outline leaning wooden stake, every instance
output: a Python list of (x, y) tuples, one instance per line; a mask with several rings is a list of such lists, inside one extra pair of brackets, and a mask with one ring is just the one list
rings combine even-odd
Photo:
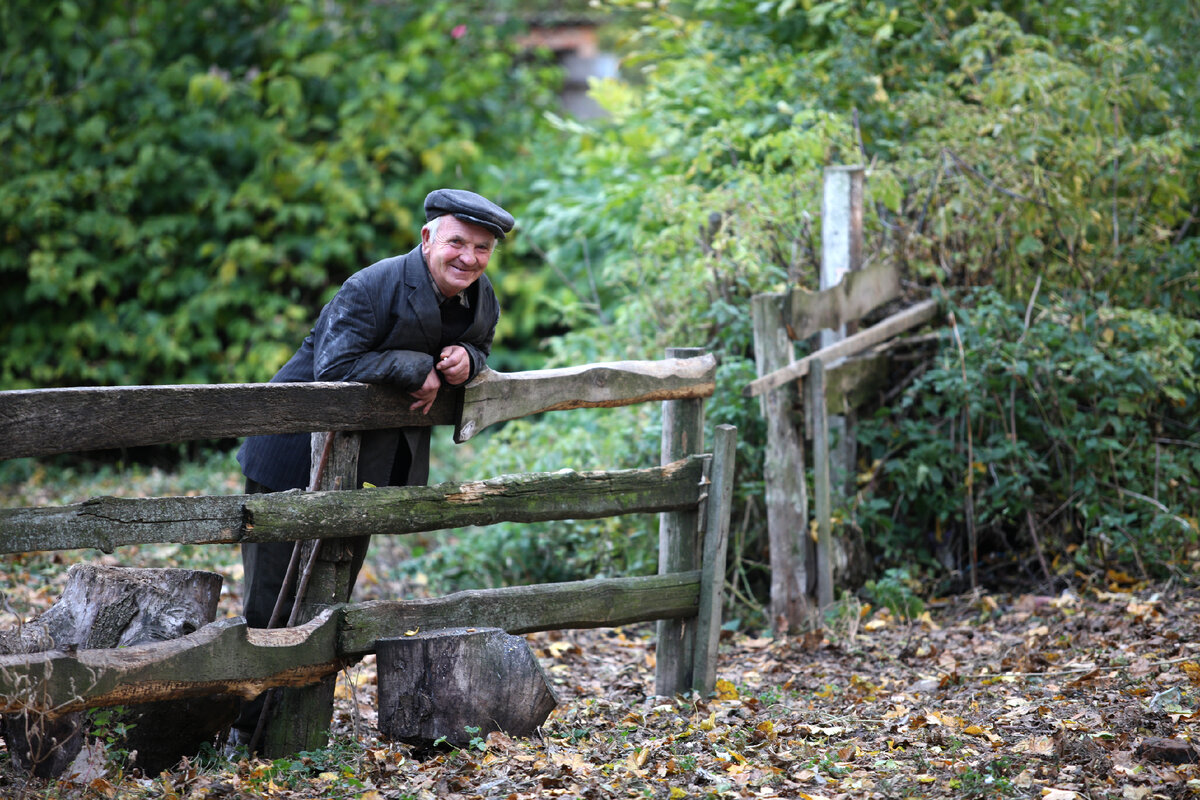
[(938, 310), (938, 300), (930, 299), (921, 302), (841, 341), (813, 353), (771, 373), (756, 379), (743, 387), (743, 396), (748, 397), (756, 396), (803, 377), (809, 373), (813, 362), (819, 360), (826, 364), (844, 357), (861, 352), (902, 332), (918, 326), (934, 318)]
[[(683, 692), (692, 686), (695, 633), (695, 618), (688, 620), (662, 620), (658, 623), (656, 651), (656, 691), (658, 695), (667, 696)], [(659, 574), (693, 571), (699, 567), (700, 549), (699, 529), (700, 519), (698, 511), (694, 508), (662, 514), (660, 518), (659, 553)], [(702, 399), (669, 400), (663, 404), (662, 449), (662, 464), (671, 463), (690, 454), (703, 452), (704, 411)], [(690, 348), (672, 348), (667, 351), (668, 358), (699, 357), (703, 350)]]
[(694, 664), (693, 687), (703, 694), (710, 694), (715, 688), (717, 654), (722, 621), (722, 604), (735, 463), (736, 441), (736, 428), (730, 425), (721, 425), (716, 427), (713, 445), (713, 460), (708, 497), (705, 506), (705, 527), (702, 574)]

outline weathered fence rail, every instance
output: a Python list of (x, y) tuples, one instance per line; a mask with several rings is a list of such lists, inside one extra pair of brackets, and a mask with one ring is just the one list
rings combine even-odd
[(290, 492), (250, 495), (136, 498), (101, 497), (64, 507), (0, 509), (0, 554), (90, 548), (111, 553), (117, 547), (150, 543), (222, 544), (411, 533), (504, 522), (538, 522), (569, 518), (591, 519), (633, 513), (656, 513), (696, 506), (706, 458), (694, 455), (683, 461), (648, 469), (599, 472), (564, 472), (502, 476), (486, 480), (430, 486), (384, 487), (346, 492)]
[[(311, 620), (294, 628), (250, 630), (242, 619), (222, 620), (180, 639), (124, 648), (0, 656), (0, 712), (30, 711), (53, 716), (89, 707), (221, 693), (251, 697), (269, 687), (310, 687), (376, 648), (375, 641), (417, 628), (500, 627), (512, 633), (660, 620), (658, 692), (666, 695), (689, 688), (713, 689), (736, 434), (731, 426), (719, 426), (711, 454), (703, 453), (703, 399), (714, 391), (715, 361), (711, 355), (679, 350), (676, 357), (654, 362), (622, 362), (508, 375), (486, 372), (462, 390), (446, 393), (426, 417), (407, 410), (411, 398), (388, 388), (353, 384), (291, 384), (64, 389), (0, 392), (0, 459), (265, 433), (360, 430), (401, 425), (454, 424), (459, 442), (498, 421), (555, 410), (664, 401), (663, 464), (644, 469), (523, 474), (441, 485), (208, 497), (96, 498), (70, 506), (0, 510), (0, 553), (96, 548), (109, 552), (126, 545), (173, 542), (194, 544), (337, 539), (365, 534), (398, 534), (487, 524), (605, 517), (633, 513), (661, 513), (659, 575), (463, 592), (430, 600), (354, 604), (306, 603)], [(281, 753), (319, 743), (328, 725), (332, 695), (300, 689), (299, 706), (310, 717), (266, 740), (263, 751)], [(357, 436), (339, 437), (336, 475), (352, 487)]]
[(702, 356), (694, 358), (616, 362), (516, 373), (483, 372), (466, 387), (443, 389), (427, 415), (408, 409), (413, 399), (406, 393), (388, 386), (330, 382), (214, 385), (188, 385), (44, 389), (0, 392), (0, 460), (208, 439), (266, 434), (455, 425), (455, 441), (463, 442), (490, 424), (548, 411), (590, 407), (607, 407), (659, 400), (710, 397), (714, 389), (714, 358)]

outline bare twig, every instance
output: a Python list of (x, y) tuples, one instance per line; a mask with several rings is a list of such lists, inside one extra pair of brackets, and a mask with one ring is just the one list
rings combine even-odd
[(943, 150), (959, 167), (977, 178), (993, 190), (1011, 198), (1019, 201), (1043, 207), (1050, 208), (1049, 204), (1038, 200), (1026, 197), (1018, 193), (1000, 186), (979, 172), (961, 159), (952, 151), (948, 149)]
[(970, 410), (970, 402), (965, 365), (965, 353), (954, 312), (950, 310), (949, 317), (959, 355), (963, 381), (964, 407), (963, 411), (966, 431), (967, 460), (965, 484), (966, 492), (966, 502), (965, 515), (968, 532), (970, 551), (970, 565), (971, 587), (974, 592), (977, 588), (977, 532), (975, 525), (973, 503), (973, 477), (974, 473), (973, 458), (973, 445)]
[(1048, 567), (1036, 528), (1032, 513), (1027, 507), (1026, 512), (1026, 519), (1030, 534), (1035, 547), (1035, 551), (1044, 576), (1048, 582), (1054, 580)]

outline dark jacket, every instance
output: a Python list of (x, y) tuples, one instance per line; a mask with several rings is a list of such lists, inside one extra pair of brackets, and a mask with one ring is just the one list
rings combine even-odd
[[(420, 245), (406, 254), (382, 260), (350, 276), (322, 311), (310, 334), (290, 360), (277, 373), (271, 382), (345, 381), (388, 384), (412, 391), (420, 388), (444, 345), (459, 344), (470, 353), (472, 378), (486, 364), (499, 314), (499, 305), (487, 276), (482, 276), (466, 292), (470, 311), (459, 312), (459, 326), (467, 325), (459, 336), (443, 330), (443, 319)], [(274, 491), (308, 487), (310, 458), (309, 433), (248, 437), (237, 456), (246, 476)], [(389, 486), (393, 463), (404, 436), (412, 463), (405, 480), (396, 480), (396, 484), (421, 485), (428, 480), (430, 427), (417, 427), (364, 432), (359, 464), (359, 481)]]

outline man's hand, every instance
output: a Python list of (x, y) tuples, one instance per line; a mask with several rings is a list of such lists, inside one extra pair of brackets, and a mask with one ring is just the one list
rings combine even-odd
[(469, 354), (463, 346), (453, 345), (442, 349), (436, 365), (436, 370), (441, 373), (443, 379), (450, 385), (458, 385), (464, 383), (470, 376), (471, 364)]
[(416, 402), (410, 406), (410, 410), (420, 410), (422, 414), (427, 414), (434, 402), (441, 384), (441, 378), (436, 368), (430, 370), (421, 388), (412, 392), (412, 396), (416, 398)]

